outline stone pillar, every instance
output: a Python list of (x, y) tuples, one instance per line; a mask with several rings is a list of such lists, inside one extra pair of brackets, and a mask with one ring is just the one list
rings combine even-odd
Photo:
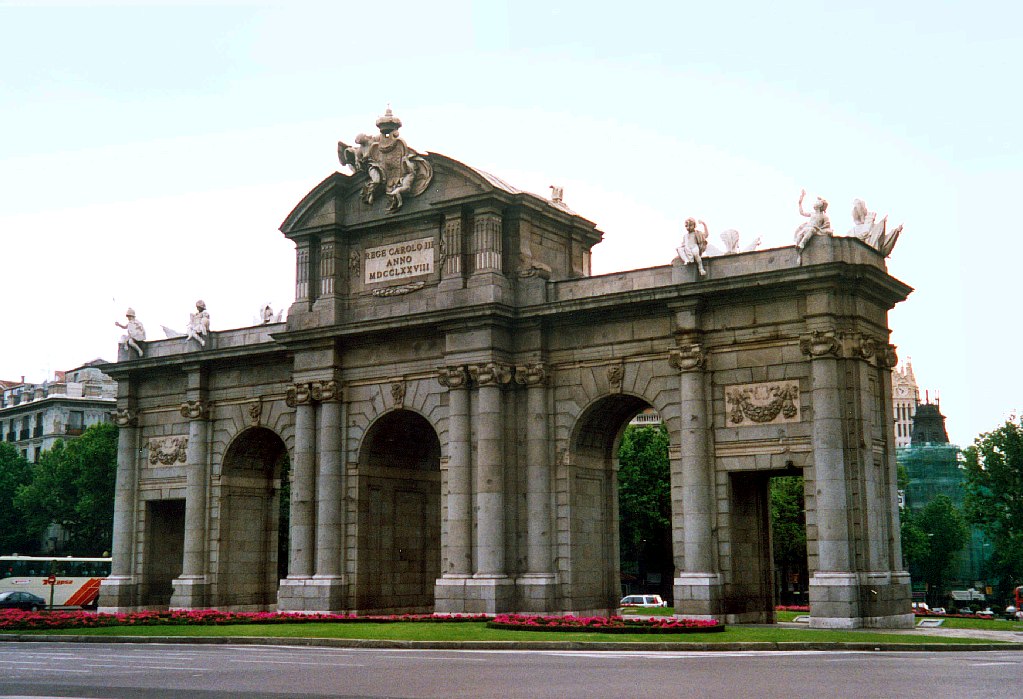
[(111, 550), (112, 562), (111, 574), (102, 580), (98, 602), (100, 611), (108, 613), (127, 611), (137, 605), (138, 582), (134, 574), (134, 555), (136, 527), (135, 507), (137, 498), (137, 485), (139, 429), (137, 411), (121, 407), (113, 412), (113, 421), (119, 427), (113, 527), (113, 538)]
[(297, 383), (288, 389), (287, 404), (295, 408), (295, 441), (291, 475), (289, 566), (287, 579), (281, 581), (278, 596), (278, 609), (284, 611), (307, 611), (316, 605), (310, 601), (315, 592), (308, 588), (314, 572), (316, 532), (315, 528), (316, 444), (316, 409), (313, 401), (311, 384), (307, 383)]
[(319, 423), (317, 433), (318, 468), (316, 474), (316, 570), (312, 584), (315, 590), (315, 609), (337, 611), (344, 609), (347, 599), (347, 587), (343, 570), (345, 512), (344, 499), (344, 476), (341, 439), (343, 426), (340, 388), (335, 380), (311, 384), (312, 397), (319, 402)]
[(310, 243), (309, 239), (303, 239), (296, 242), (296, 275), (295, 298), (296, 303), (301, 302), (308, 302), (310, 298), (310, 290), (309, 286), (310, 276), (309, 263), (310, 265)]
[(208, 551), (206, 537), (207, 530), (208, 446), (208, 421), (210, 417), (210, 406), (202, 400), (190, 400), (180, 406), (180, 414), (189, 420), (189, 430), (186, 451), (186, 489), (184, 542), (181, 575), (172, 582), (174, 590), (170, 604), (170, 608), (193, 608), (206, 606), (208, 584), (205, 573), (208, 559)]
[(292, 466), (292, 477), (291, 500), (289, 578), (308, 578), (313, 574), (315, 541), (315, 461), (316, 439), (315, 406), (312, 401), (310, 384), (296, 384), (295, 389), (295, 457)]
[(708, 453), (709, 423), (705, 390), (705, 357), (701, 344), (688, 341), (680, 341), (680, 349), (672, 352), (669, 358), (671, 365), (680, 371), (680, 407), (681, 431), (679, 436), (681, 476), (684, 567), (674, 581), (676, 612), (687, 617), (722, 619), (722, 580), (717, 570), (716, 541), (712, 531), (716, 509), (714, 490), (714, 464)]
[(549, 418), (547, 406), (547, 390), (549, 370), (544, 363), (516, 366), (515, 381), (527, 387), (526, 441), (527, 457), (526, 493), (527, 527), (527, 573), (517, 580), (520, 592), (520, 606), (523, 611), (545, 612), (553, 611), (555, 578), (552, 572), (551, 539), (551, 466), (549, 452)]
[(815, 331), (800, 340), (802, 352), (811, 359), (812, 401), (812, 442), (814, 466), (814, 492), (817, 529), (817, 567), (810, 579), (811, 626), (826, 628), (848, 628), (861, 626), (858, 577), (853, 573), (849, 534), (849, 510), (843, 429), (842, 402), (843, 391), (840, 384), (839, 363), (841, 344), (833, 332)]
[(472, 576), (472, 480), (470, 450), (470, 434), (469, 377), (465, 366), (452, 366), (439, 368), (438, 382), (449, 389), (448, 396), (447, 462), (446, 473), (446, 521), (442, 530), (447, 536), (443, 543), (445, 567), (435, 585), (435, 604), (437, 613), (464, 613), (468, 611), (466, 604), (466, 580)]
[(476, 571), (470, 583), (479, 588), (478, 595), (483, 607), (477, 611), (489, 613), (505, 612), (511, 599), (512, 583), (506, 573), (504, 442), (503, 436), (504, 426), (502, 387), (511, 380), (512, 372), (510, 367), (492, 362), (470, 367), (470, 374), (478, 386), (478, 402), (476, 503), (477, 521), (475, 548)]

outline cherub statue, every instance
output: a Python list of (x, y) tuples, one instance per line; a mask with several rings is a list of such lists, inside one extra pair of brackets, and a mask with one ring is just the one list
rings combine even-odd
[(415, 160), (418, 156), (410, 150), (402, 159), (401, 177), (397, 184), (386, 192), (391, 199), (386, 211), (392, 212), (396, 211), (402, 207), (403, 203), (402, 194), (410, 191), (415, 181), (416, 175), (416, 171)]
[(186, 339), (193, 339), (197, 341), (201, 347), (205, 346), (206, 339), (209, 333), (210, 317), (205, 304), (201, 299), (196, 302), (196, 313), (191, 313), (187, 329)]
[(877, 214), (868, 210), (865, 203), (862, 199), (855, 199), (853, 203), (852, 216), (854, 224), (847, 233), (851, 237), (857, 237), (881, 252), (884, 257), (888, 257), (893, 249), (903, 228), (901, 224), (888, 233), (886, 229), (887, 216), (883, 217), (879, 223), (876, 219)]
[[(696, 263), (699, 275), (705, 276), (706, 272), (703, 265), (702, 257), (707, 248), (707, 243), (709, 235), (706, 224), (701, 220), (697, 222), (692, 218), (687, 218), (684, 224), (686, 232), (683, 238), (682, 244), (677, 251), (684, 264)], [(696, 228), (698, 222), (704, 230), (701, 234)]]
[(375, 152), (378, 146), (379, 138), (360, 133), (355, 138), (356, 146), (350, 146), (341, 141), (338, 142), (338, 154), (341, 164), (350, 166), (354, 172), (365, 172), (370, 179), (363, 187), (362, 198), (366, 204), (372, 204), (383, 185), (384, 179), (384, 171), (375, 160)]
[(803, 188), (798, 201), (799, 215), (811, 219), (798, 227), (795, 232), (795, 244), (800, 260), (802, 251), (811, 238), (815, 235), (833, 236), (829, 218), (826, 213), (829, 202), (818, 196), (813, 208), (813, 214), (807, 213), (803, 210), (803, 203), (806, 192)]
[(137, 353), (139, 357), (143, 357), (143, 351), (138, 343), (145, 341), (146, 337), (145, 331), (142, 323), (136, 319), (135, 311), (131, 308), (128, 308), (125, 313), (127, 322), (124, 324), (114, 321), (116, 326), (126, 330), (126, 334), (121, 337), (119, 343), (127, 348), (133, 349)]

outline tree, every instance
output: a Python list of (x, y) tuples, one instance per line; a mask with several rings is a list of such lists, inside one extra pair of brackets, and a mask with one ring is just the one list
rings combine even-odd
[(31, 528), (25, 521), (23, 515), (15, 505), (15, 496), (19, 488), (26, 486), (31, 480), (32, 475), (31, 466), (13, 445), (0, 441), (0, 553), (5, 554), (17, 553), (26, 554), (37, 553), (38, 541), (42, 531)]
[(111, 549), (117, 453), (117, 428), (110, 424), (98, 424), (89, 428), (78, 438), (69, 442), (59, 441), (42, 455), (33, 469), (31, 482), (18, 488), (15, 503), (30, 528), (41, 531), (51, 524), (61, 525), (68, 537), (65, 554), (96, 555)]
[(948, 590), (948, 583), (958, 565), (958, 554), (964, 547), (968, 539), (969, 533), (963, 517), (947, 495), (940, 494), (930, 501), (913, 520), (926, 540), (923, 553), (917, 564), (921, 577), (927, 585), (928, 604), (941, 605)]
[(627, 427), (620, 444), (618, 482), (620, 548), (623, 561), (638, 561), (642, 573), (653, 572), (661, 574), (661, 591), (665, 596), (670, 594), (674, 568), (671, 533), (670, 469), (668, 458), (668, 434), (664, 425), (656, 426)]
[(1013, 416), (998, 428), (979, 436), (972, 445), (964, 450), (964, 465), (966, 473), (965, 513), (969, 521), (981, 529), (993, 547), (988, 569), (997, 580), (998, 593), (1005, 599), (1014, 586), (1023, 583), (1023, 418)]
[(804, 497), (804, 480), (802, 476), (783, 476), (770, 479), (770, 507), (773, 557), (775, 569), (780, 570), (783, 582), (781, 603), (788, 604), (797, 601), (789, 598), (789, 580), (792, 574), (798, 574), (801, 588), (803, 581), (808, 580), (807, 561), (807, 550)]

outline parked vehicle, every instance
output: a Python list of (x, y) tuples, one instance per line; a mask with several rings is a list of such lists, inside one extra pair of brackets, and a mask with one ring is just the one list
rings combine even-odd
[(37, 611), (46, 608), (46, 601), (42, 598), (34, 594), (22, 591), (10, 591), (0, 593), (0, 609), (18, 609), (26, 611)]
[(619, 607), (666, 607), (667, 603), (658, 595), (629, 595), (621, 599)]
[(936, 615), (944, 615), (947, 613), (946, 612), (945, 608), (941, 607), (931, 608), (930, 613)]

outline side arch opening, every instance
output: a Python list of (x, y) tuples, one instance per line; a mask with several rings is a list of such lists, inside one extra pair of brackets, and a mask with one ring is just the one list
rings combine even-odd
[(382, 416), (367, 431), (359, 456), (356, 583), (355, 588), (356, 609), (361, 612), (394, 613), (431, 613), (435, 609), (434, 584), (441, 571), (440, 441), (432, 425), (419, 414), (408, 410), (397, 410)]

